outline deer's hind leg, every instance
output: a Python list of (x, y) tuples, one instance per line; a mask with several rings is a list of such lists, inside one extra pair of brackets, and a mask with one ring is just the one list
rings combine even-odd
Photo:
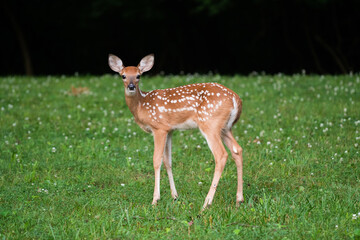
[(211, 129), (202, 129), (200, 128), (201, 131), (203, 135), (204, 135), (211, 150), (215, 159), (215, 167), (214, 176), (208, 193), (205, 199), (204, 206), (203, 204), (203, 209), (204, 209), (209, 205), (211, 205), (215, 194), (218, 183), (226, 163), (228, 155), (223, 144), (221, 140), (221, 130), (215, 131), (217, 130)]
[(232, 134), (231, 130), (225, 130), (223, 133), (222, 137), (225, 144), (227, 146), (231, 153), (237, 167), (237, 177), (238, 181), (236, 199), (236, 205), (238, 206), (240, 203), (244, 201), (243, 192), (243, 160), (242, 149), (241, 147), (236, 141)]

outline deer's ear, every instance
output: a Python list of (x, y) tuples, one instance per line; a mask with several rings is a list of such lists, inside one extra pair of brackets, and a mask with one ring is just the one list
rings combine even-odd
[(108, 63), (111, 69), (116, 72), (120, 72), (124, 67), (121, 59), (114, 55), (110, 54), (109, 53)]
[(154, 63), (154, 54), (150, 54), (150, 55), (145, 56), (140, 62), (138, 66), (139, 70), (140, 70), (141, 74), (145, 72), (150, 70), (153, 67)]

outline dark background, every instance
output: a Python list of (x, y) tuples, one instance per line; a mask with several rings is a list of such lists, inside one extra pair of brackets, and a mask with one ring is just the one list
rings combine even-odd
[(137, 65), (141, 58), (150, 53), (155, 53), (155, 68), (150, 72), (154, 74), (159, 73), (207, 73), (211, 71), (223, 74), (248, 74), (254, 71), (270, 73), (297, 73), (305, 69), (307, 73), (338, 74), (359, 71), (360, 50), (360, 0), (354, 0), (218, 0), (85, 0), (1, 0), (0, 25), (2, 32), (0, 39), (0, 75), (21, 74), (36, 75), (59, 74), (99, 74), (112, 73), (107, 64), (107, 54), (112, 53), (121, 57), (125, 65)]

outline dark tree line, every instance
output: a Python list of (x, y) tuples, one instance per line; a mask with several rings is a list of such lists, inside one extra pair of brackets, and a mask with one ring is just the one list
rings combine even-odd
[(107, 65), (107, 54), (112, 53), (120, 56), (126, 65), (135, 65), (140, 58), (149, 53), (155, 53), (156, 64), (153, 73), (165, 71), (165, 73), (194, 72), (206, 73), (212, 71), (227, 74), (241, 73), (246, 74), (255, 71), (294, 73), (303, 69), (315, 73), (346, 73), (350, 71), (359, 71), (360, 15), (360, 1), (356, 0), (249, 0), (245, 1), (229, 0), (151, 0), (77, 0), (48, 1), (38, 0), (1, 0), (0, 25), (2, 30), (0, 74), (72, 74), (76, 72), (84, 74), (102, 74), (110, 72)]

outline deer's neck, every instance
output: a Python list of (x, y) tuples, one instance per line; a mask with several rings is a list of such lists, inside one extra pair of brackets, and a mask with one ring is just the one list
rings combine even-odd
[(141, 90), (138, 88), (137, 87), (135, 94), (133, 96), (129, 96), (125, 94), (125, 99), (129, 109), (135, 118), (137, 118), (138, 110), (141, 104), (143, 98), (140, 93)]

